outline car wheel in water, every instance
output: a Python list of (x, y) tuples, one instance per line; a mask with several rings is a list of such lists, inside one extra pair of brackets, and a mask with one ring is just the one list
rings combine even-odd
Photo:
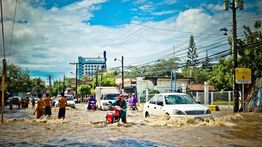
[(170, 115), (167, 113), (165, 113), (164, 118), (165, 120), (169, 120), (170, 119)]
[(145, 117), (149, 117), (150, 116), (148, 112), (145, 112)]

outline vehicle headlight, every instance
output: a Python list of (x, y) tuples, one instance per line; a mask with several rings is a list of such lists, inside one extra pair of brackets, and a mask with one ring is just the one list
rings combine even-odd
[(177, 110), (176, 109), (172, 112), (174, 112), (174, 115), (186, 115), (183, 111)]
[(211, 114), (211, 112), (208, 108), (206, 111), (206, 114)]

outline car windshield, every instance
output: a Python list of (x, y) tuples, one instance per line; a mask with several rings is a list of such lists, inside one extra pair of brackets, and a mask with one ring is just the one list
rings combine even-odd
[(190, 96), (186, 95), (168, 95), (166, 96), (165, 97), (165, 102), (167, 105), (178, 104), (195, 104), (195, 102)]
[(103, 100), (115, 100), (116, 96), (117, 98), (119, 94), (108, 94), (104, 96)]
[(68, 100), (74, 100), (73, 96), (66, 96), (64, 97)]

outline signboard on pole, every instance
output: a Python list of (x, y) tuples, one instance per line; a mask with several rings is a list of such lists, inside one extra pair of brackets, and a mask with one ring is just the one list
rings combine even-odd
[(237, 68), (235, 69), (236, 83), (239, 84), (251, 84), (252, 80), (251, 82), (251, 69), (249, 68)]

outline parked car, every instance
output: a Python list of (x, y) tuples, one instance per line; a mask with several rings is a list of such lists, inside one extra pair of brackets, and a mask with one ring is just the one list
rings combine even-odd
[[(67, 96), (63, 96), (67, 99), (67, 106), (73, 108), (77, 108), (75, 106), (75, 102), (74, 97), (70, 95), (65, 95)], [(58, 107), (59, 99), (59, 97), (53, 100), (53, 102), (55, 107)]]
[(150, 99), (149, 101), (144, 104), (144, 108), (143, 113), (144, 117), (147, 117), (152, 115), (161, 116), (166, 115), (171, 117), (186, 116), (192, 116), (196, 118), (198, 118), (211, 117), (212, 115), (210, 110), (205, 106), (199, 104), (194, 101), (189, 95), (181, 93), (159, 93), (161, 94), (157, 94)]
[(21, 100), (22, 98), (18, 96), (12, 96), (14, 97), (10, 97), (7, 101), (9, 104), (10, 102), (15, 105), (20, 105)]
[(97, 108), (98, 108), (102, 110), (108, 110), (111, 105), (116, 99), (119, 95), (119, 93), (111, 93), (107, 94), (104, 94), (101, 99), (97, 100)]

